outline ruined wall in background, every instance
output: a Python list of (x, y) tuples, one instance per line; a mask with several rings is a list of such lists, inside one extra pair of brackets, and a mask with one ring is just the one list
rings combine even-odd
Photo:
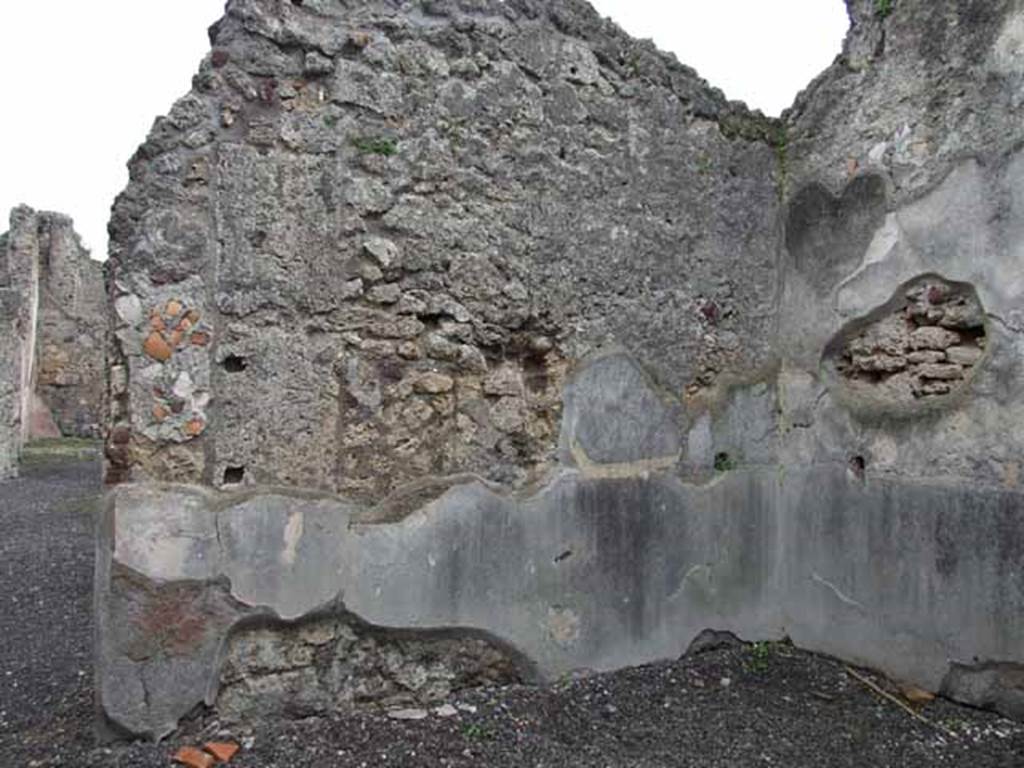
[(72, 219), (59, 214), (41, 213), (37, 217), (40, 269), (38, 336), (36, 370), (36, 392), (50, 413), (61, 435), (88, 438), (100, 438), (102, 419), (101, 410), (105, 387), (104, 348), (107, 324), (105, 309), (106, 299), (102, 264), (91, 259), (74, 230)]
[(8, 479), (17, 473), (21, 436), (21, 404), (20, 397), (21, 347), (19, 333), (19, 311), (21, 303), (19, 294), (11, 285), (10, 272), (6, 257), (8, 238), (6, 234), (0, 237), (0, 251), (6, 258), (0, 259), (0, 480)]
[(105, 312), (106, 299), (102, 264), (90, 258), (68, 216), (21, 207), (12, 212), (7, 261), (23, 296), (35, 296), (24, 304), (34, 306), (34, 318), (25, 321), (34, 326), (35, 341), (27, 346), (32, 358), (26, 361), (24, 391), (33, 395), (26, 426), (31, 436), (99, 438), (103, 419), (101, 414), (105, 385), (104, 348), (107, 322)]
[(39, 295), (39, 259), (34, 227), (34, 213), (28, 208), (17, 208), (11, 212), (9, 232), (2, 237), (3, 258), (0, 264), (0, 292), (2, 296), (5, 339), (1, 342), (3, 371), (0, 386), (0, 404), (4, 412), (1, 440), (5, 467), (0, 472), (8, 477), (16, 474), (22, 446), (30, 435), (34, 400), (35, 367)]
[(90, 259), (73, 228), (72, 219), (61, 214), (35, 211), (22, 205), (11, 212), (9, 231), (0, 238), (0, 321), (3, 325), (0, 358), (0, 475), (14, 474), (21, 445), (32, 437), (100, 438), (105, 380), (104, 349), (106, 323), (105, 308), (106, 301), (102, 265)]
[[(849, 3), (853, 25), (842, 57), (803, 94), (783, 121), (770, 121), (726, 101), (682, 65), (624, 34), (576, 0), (421, 2), (231, 0), (191, 92), (160, 120), (136, 155), (112, 220), (113, 340), (107, 479), (114, 485), (98, 544), (98, 690), (106, 718), (129, 733), (164, 734), (200, 700), (236, 713), (261, 706), (253, 691), (273, 690), (275, 711), (354, 698), (360, 687), (417, 699), (407, 671), (422, 680), (417, 652), (372, 641), (390, 628), (455, 637), (435, 675), (473, 681), (514, 665), (516, 677), (554, 677), (576, 668), (607, 669), (676, 655), (709, 626), (754, 640), (785, 637), (961, 699), (1023, 717), (1024, 507), (1018, 481), (1021, 447), (1021, 207), (1017, 180), (1024, 16), (1010, 3), (897, 2), (888, 14), (870, 0)], [(469, 638), (485, 643), (452, 667)], [(335, 634), (316, 645), (325, 621)]]

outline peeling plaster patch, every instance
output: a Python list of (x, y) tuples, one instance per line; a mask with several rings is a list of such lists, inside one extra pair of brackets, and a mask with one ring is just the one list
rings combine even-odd
[(988, 343), (985, 313), (972, 285), (949, 282), (935, 275), (926, 275), (897, 290), (893, 298), (863, 319), (853, 322), (828, 345), (824, 356), (841, 397), (854, 408), (896, 410), (902, 415), (913, 415), (923, 408), (948, 402), (951, 396), (964, 390), (987, 357)]
[(581, 620), (577, 612), (569, 608), (558, 606), (554, 606), (548, 609), (547, 630), (550, 637), (559, 646), (567, 649), (575, 645), (580, 636)]
[(1005, 24), (993, 49), (989, 63), (990, 70), (995, 73), (1006, 76), (1024, 74), (1024, 13), (1018, 13), (1011, 16)]
[(345, 559), (344, 548), (349, 527), (350, 511), (348, 506), (338, 501), (307, 499), (275, 494), (245, 499), (217, 512), (226, 567), (225, 574), (230, 580), (232, 595), (247, 606), (266, 606), (285, 621), (299, 618), (336, 600)]
[(131, 509), (131, 514), (115, 514), (115, 530), (114, 560), (155, 581), (203, 580), (217, 577), (220, 566), (220, 554), (215, 518), (207, 511), (205, 498), (192, 494), (154, 494), (141, 489), (126, 489), (116, 503), (117, 507), (124, 506)]
[(620, 467), (640, 467), (649, 461), (660, 467), (672, 457), (673, 464), (682, 451), (682, 441), (678, 427), (680, 406), (658, 392), (652, 380), (630, 356), (620, 352), (603, 355), (585, 364), (572, 379), (565, 390), (561, 441), (563, 458), (571, 461), (583, 455), (590, 464)]
[[(911, 271), (923, 272), (923, 266), (915, 253), (899, 247), (901, 235), (898, 218), (895, 214), (890, 214), (876, 233), (864, 256), (862, 263), (856, 270), (839, 284), (836, 294), (836, 311), (845, 318), (867, 313), (871, 307), (884, 303), (891, 291), (892, 277), (897, 277), (896, 282), (902, 282), (897, 276)], [(876, 279), (883, 271), (893, 276), (886, 274), (885, 279)]]
[(710, 413), (703, 413), (690, 430), (687, 436), (687, 458), (690, 465), (696, 467), (708, 469), (712, 468), (714, 457), (714, 443), (712, 431), (712, 421)]
[(291, 566), (295, 564), (299, 544), (303, 535), (304, 523), (304, 517), (302, 511), (295, 511), (290, 514), (284, 533), (284, 537), (285, 545), (282, 556), (282, 562), (287, 566)]
[(521, 662), (498, 644), (476, 634), (453, 631), (422, 632), (386, 630), (372, 627), (350, 616), (316, 619), (285, 627), (260, 625), (235, 632), (227, 644), (217, 700), (218, 714), (230, 720), (248, 721), (255, 717), (305, 717), (346, 710), (367, 703), (428, 706), (440, 704), (462, 689), (522, 683), (527, 670), (521, 670)]
[(571, 454), (582, 475), (589, 479), (617, 479), (646, 478), (653, 474), (669, 470), (676, 466), (681, 458), (680, 454), (629, 462), (601, 464), (592, 461), (581, 445), (574, 442), (572, 445)]

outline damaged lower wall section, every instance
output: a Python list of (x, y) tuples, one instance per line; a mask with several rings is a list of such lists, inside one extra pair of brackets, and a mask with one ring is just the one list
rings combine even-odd
[(227, 647), (216, 705), (219, 715), (229, 719), (275, 716), (296, 717), (314, 716), (361, 704), (408, 705), (427, 706), (442, 703), (453, 693), (464, 689), (516, 683), (529, 676), (529, 663), (501, 644), (473, 632), (407, 632), (374, 628), (349, 615), (320, 617), (289, 625), (261, 622), (234, 632)]
[(709, 486), (695, 488), (668, 476), (591, 479), (567, 470), (529, 499), (500, 496), (479, 483), (462, 484), (401, 522), (373, 525), (354, 523), (359, 511), (337, 501), (273, 493), (236, 496), (191, 488), (124, 486), (113, 490), (104, 522), (98, 567), (98, 668), (100, 704), (112, 724), (132, 734), (164, 735), (199, 703), (216, 704), (224, 713), (313, 713), (359, 701), (430, 703), (465, 685), (535, 678), (550, 679), (576, 669), (604, 670), (677, 656), (707, 626), (730, 631), (750, 640), (790, 637), (799, 645), (875, 667), (897, 678), (1020, 717), (1024, 616), (1024, 510), (1021, 493), (883, 481), (864, 483), (841, 466), (800, 470), (755, 469), (731, 472)]

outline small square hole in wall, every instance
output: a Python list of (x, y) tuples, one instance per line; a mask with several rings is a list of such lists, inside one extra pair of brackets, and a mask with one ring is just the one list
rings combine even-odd
[(244, 483), (246, 472), (246, 467), (229, 467), (225, 469), (223, 485), (227, 486), (232, 485), (240, 485)]
[(224, 358), (222, 365), (225, 371), (229, 373), (239, 373), (245, 371), (248, 366), (248, 360), (244, 357), (236, 355), (229, 355)]
[(864, 457), (859, 455), (857, 455), (850, 458), (848, 464), (850, 472), (856, 480), (863, 482), (866, 476), (866, 461)]

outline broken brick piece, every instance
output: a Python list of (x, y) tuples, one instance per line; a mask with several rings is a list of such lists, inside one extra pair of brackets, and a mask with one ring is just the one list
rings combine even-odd
[(201, 419), (195, 418), (188, 421), (185, 425), (184, 430), (186, 434), (192, 437), (195, 437), (201, 434), (205, 430), (206, 426), (205, 422)]
[(239, 745), (233, 742), (209, 742), (204, 745), (204, 749), (216, 758), (218, 762), (226, 763), (230, 761), (237, 753), (240, 749)]
[(143, 347), (144, 352), (150, 357), (158, 361), (163, 362), (167, 361), (172, 355), (172, 350), (170, 346), (159, 332), (153, 332), (145, 341)]
[(193, 747), (182, 747), (174, 756), (174, 761), (189, 768), (211, 768), (216, 762), (213, 756)]
[(901, 687), (900, 692), (907, 701), (913, 704), (925, 704), (935, 700), (935, 695), (930, 692), (913, 685), (906, 685)]

